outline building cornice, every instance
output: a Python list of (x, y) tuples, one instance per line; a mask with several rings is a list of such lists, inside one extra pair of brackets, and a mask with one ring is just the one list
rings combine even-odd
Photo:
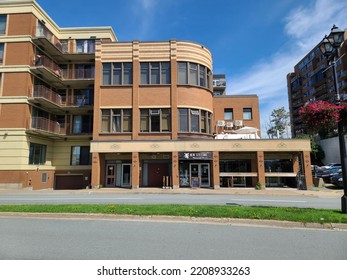
[(107, 38), (111, 39), (113, 41), (117, 41), (117, 38), (112, 28), (113, 27), (87, 27), (65, 28), (60, 28), (46, 12), (41, 8), (36, 1), (32, 0), (14, 0), (10, 1), (0, 1), (0, 8), (2, 14), (10, 14), (31, 13), (35, 15), (40, 21), (44, 23), (57, 38), (62, 39), (67, 39), (71, 37), (73, 39), (84, 38), (92, 36)]

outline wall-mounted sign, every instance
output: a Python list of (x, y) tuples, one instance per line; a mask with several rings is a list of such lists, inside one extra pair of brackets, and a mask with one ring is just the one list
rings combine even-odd
[(179, 160), (212, 160), (213, 154), (212, 156), (212, 152), (180, 152), (179, 155)]

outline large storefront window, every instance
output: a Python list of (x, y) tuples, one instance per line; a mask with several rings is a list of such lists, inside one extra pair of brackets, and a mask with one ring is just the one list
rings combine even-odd
[(212, 152), (183, 152), (179, 154), (179, 169), (180, 187), (211, 187), (211, 176), (210, 163), (212, 159)]

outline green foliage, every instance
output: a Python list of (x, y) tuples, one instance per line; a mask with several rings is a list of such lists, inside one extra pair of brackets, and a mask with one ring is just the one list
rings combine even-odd
[(282, 108), (274, 109), (272, 112), (270, 116), (270, 124), (267, 133), (270, 138), (275, 138), (280, 137), (278, 138), (283, 138), (283, 134), (286, 132), (286, 128), (288, 124), (288, 120), (290, 115), (289, 112), (286, 111), (284, 107), (280, 107)]
[(303, 135), (299, 135), (295, 138), (300, 139), (308, 139), (310, 140), (311, 148), (311, 161), (314, 162), (319, 163), (325, 158), (325, 154), (323, 149), (322, 149), (320, 145), (319, 146), (312, 135), (302, 134)]
[(153, 215), (174, 216), (197, 217), (226, 218), (260, 219), (269, 220), (280, 220), (293, 221), (307, 223), (347, 223), (347, 216), (338, 210), (301, 208), (287, 207), (268, 207), (254, 206), (250, 207), (244, 206), (228, 206), (206, 205), (119, 205), (115, 204), (103, 205), (94, 204), (90, 205), (80, 204), (74, 205), (0, 205), (0, 212), (21, 212), (44, 213), (88, 213), (118, 215)]

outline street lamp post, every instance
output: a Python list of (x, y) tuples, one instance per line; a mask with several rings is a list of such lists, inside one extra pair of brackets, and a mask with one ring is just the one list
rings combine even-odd
[[(333, 74), (334, 86), (336, 94), (336, 105), (340, 105), (341, 99), (339, 92), (337, 77), (336, 72), (336, 62), (339, 55), (339, 49), (341, 45), (344, 40), (344, 31), (339, 29), (334, 25), (331, 29), (330, 35), (324, 37), (319, 47), (321, 51), (325, 56), (328, 62), (332, 66)], [(342, 119), (338, 123), (338, 130), (339, 146), (341, 165), (342, 173), (343, 187), (344, 193), (341, 199), (341, 207), (342, 213), (347, 213), (347, 173), (346, 166), (347, 168), (346, 159), (346, 153), (344, 133), (344, 129)]]

